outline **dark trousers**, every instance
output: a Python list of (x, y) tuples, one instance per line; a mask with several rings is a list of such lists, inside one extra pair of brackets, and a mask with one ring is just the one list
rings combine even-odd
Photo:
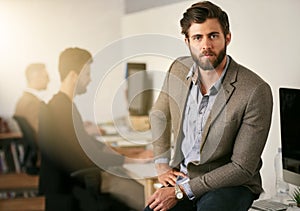
[[(254, 200), (258, 198), (258, 196), (254, 194), (246, 187), (239, 186), (237, 187), (230, 187), (222, 188), (207, 192), (200, 198), (193, 201), (186, 199), (178, 202), (170, 211), (183, 211), (181, 210), (188, 211), (247, 211), (251, 206)], [(152, 211), (148, 206), (143, 211)]]

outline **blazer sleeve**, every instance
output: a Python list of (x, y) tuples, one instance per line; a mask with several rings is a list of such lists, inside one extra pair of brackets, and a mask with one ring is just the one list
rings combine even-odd
[(171, 66), (166, 76), (161, 90), (157, 100), (153, 106), (150, 113), (150, 120), (151, 128), (153, 143), (153, 149), (155, 158), (167, 158), (169, 161), (171, 155), (170, 151), (171, 143), (170, 144), (171, 138), (171, 118), (169, 104), (169, 96), (168, 92), (169, 88), (169, 77), (171, 69), (175, 62)]

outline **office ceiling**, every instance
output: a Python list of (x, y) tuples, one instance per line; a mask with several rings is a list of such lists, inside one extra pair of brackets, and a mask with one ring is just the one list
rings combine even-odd
[(162, 6), (179, 2), (184, 1), (186, 0), (124, 0), (125, 8), (125, 14), (137, 12), (151, 8), (156, 7)]

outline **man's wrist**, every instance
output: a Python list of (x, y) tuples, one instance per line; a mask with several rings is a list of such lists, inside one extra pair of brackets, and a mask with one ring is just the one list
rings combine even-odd
[(165, 173), (171, 169), (171, 168), (168, 163), (156, 163), (155, 166), (156, 170), (158, 175), (161, 175)]
[(180, 189), (181, 187), (183, 194), (184, 192), (184, 195), (188, 197), (189, 200), (191, 200), (195, 199), (195, 197), (192, 191), (188, 182), (181, 184), (180, 185)]

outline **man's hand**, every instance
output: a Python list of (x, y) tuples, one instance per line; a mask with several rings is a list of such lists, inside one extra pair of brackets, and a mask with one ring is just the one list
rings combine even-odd
[(158, 175), (158, 179), (161, 184), (165, 187), (170, 186), (168, 185), (175, 186), (177, 177), (179, 176), (186, 177), (186, 175), (181, 172), (175, 170), (171, 168), (170, 168), (168, 164), (160, 163), (161, 164), (156, 164), (156, 168)]
[(170, 209), (176, 205), (177, 201), (176, 197), (175, 196), (175, 188), (173, 187), (164, 187), (166, 188), (161, 188), (156, 191), (149, 199), (147, 203), (152, 210), (157, 211), (166, 211)]
[(103, 129), (99, 127), (95, 124), (90, 121), (85, 121), (84, 124), (85, 129), (88, 134), (93, 136), (98, 135), (105, 135), (106, 131)]

